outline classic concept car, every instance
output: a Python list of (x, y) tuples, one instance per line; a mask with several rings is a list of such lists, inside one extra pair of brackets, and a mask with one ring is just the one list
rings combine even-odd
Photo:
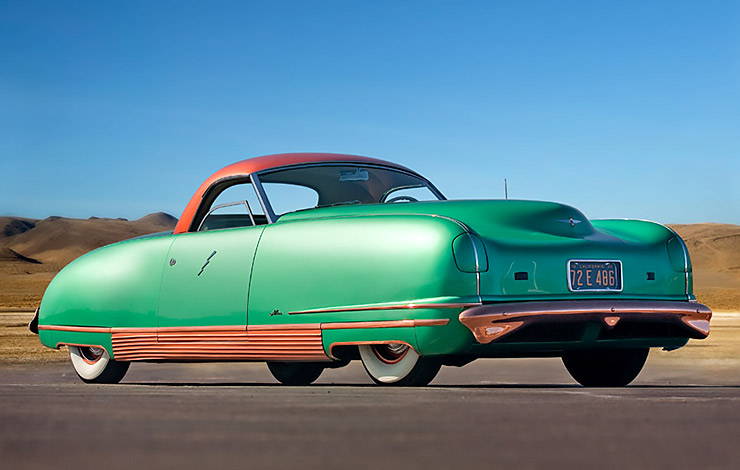
[(660, 224), (638, 220), (589, 220), (575, 208), (556, 203), (520, 200), (448, 200), (423, 176), (398, 164), (360, 156), (308, 153), (273, 155), (249, 159), (227, 166), (207, 179), (190, 200), (173, 232), (139, 237), (97, 249), (70, 263), (50, 282), (31, 327), (46, 347), (68, 346), (74, 369), (84, 382), (115, 383), (122, 379), (132, 361), (265, 361), (274, 377), (283, 384), (311, 384), (325, 369), (341, 367), (359, 358), (373, 381), (386, 385), (427, 385), (443, 366), (462, 366), (480, 357), (561, 357), (572, 377), (584, 386), (625, 386), (639, 374), (652, 346), (672, 350), (708, 335), (711, 311), (692, 296), (692, 268), (685, 244), (675, 232)]

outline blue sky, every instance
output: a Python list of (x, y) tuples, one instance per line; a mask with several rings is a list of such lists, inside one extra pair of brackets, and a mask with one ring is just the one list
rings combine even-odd
[(504, 176), (509, 179), (510, 197), (561, 201), (578, 207), (591, 218), (634, 217), (669, 222), (740, 222), (740, 2), (665, 2), (350, 2), (183, 2), (34, 2), (1, 0), (0, 17), (0, 213), (42, 218), (51, 215), (80, 217), (99, 216), (136, 218), (159, 209), (178, 215), (195, 189), (206, 176), (224, 165), (250, 156), (297, 151), (326, 151), (369, 155), (400, 162), (426, 175), (450, 198), (502, 198)]

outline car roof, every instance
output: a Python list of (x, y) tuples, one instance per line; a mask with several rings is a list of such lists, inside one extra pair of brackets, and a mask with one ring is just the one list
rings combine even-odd
[(215, 182), (227, 178), (243, 176), (245, 177), (251, 174), (273, 169), (298, 165), (316, 163), (361, 163), (378, 165), (402, 170), (413, 174), (417, 173), (399, 164), (369, 157), (346, 154), (324, 153), (285, 153), (269, 155), (246, 159), (229, 165), (215, 172), (202, 183), (187, 205), (174, 230), (174, 234), (187, 232), (200, 205), (203, 196), (206, 192)]

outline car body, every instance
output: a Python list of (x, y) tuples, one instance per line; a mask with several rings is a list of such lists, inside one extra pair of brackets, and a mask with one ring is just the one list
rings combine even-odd
[[(255, 157), (226, 167), (207, 178), (190, 200), (173, 232), (135, 238), (97, 249), (68, 264), (48, 286), (35, 319), (41, 342), (51, 348), (69, 345), (78, 374), (87, 381), (118, 381), (131, 361), (265, 361), (282, 383), (311, 383), (325, 367), (339, 367), (359, 357), (377, 383), (416, 385), (430, 381), (441, 365), (462, 365), (481, 357), (562, 356), (573, 376), (585, 385), (625, 385), (637, 375), (651, 347), (678, 349), (690, 339), (708, 336), (711, 311), (693, 298), (691, 264), (685, 244), (675, 232), (660, 224), (638, 220), (589, 220), (576, 208), (552, 202), (512, 200), (448, 200), (426, 179), (406, 167), (381, 160), (350, 155), (305, 153)], [(286, 211), (278, 210), (296, 190), (305, 201)], [(223, 195), (236, 190), (249, 192), (246, 197), (220, 204)]]

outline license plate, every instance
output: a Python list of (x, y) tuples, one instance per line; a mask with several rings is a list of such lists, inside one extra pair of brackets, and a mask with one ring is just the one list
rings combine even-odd
[(621, 262), (612, 260), (607, 261), (575, 260), (568, 261), (568, 283), (570, 291), (622, 291), (622, 269)]

